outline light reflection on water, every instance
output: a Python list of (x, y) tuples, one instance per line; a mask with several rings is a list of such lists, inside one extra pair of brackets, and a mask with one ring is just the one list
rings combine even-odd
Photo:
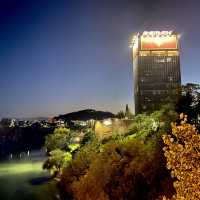
[(42, 165), (45, 158), (44, 156), (39, 155), (22, 159), (14, 159), (0, 162), (0, 200), (50, 200), (59, 199), (55, 197), (59, 195), (55, 185), (56, 183), (51, 180), (50, 181), (48, 172), (42, 169)]

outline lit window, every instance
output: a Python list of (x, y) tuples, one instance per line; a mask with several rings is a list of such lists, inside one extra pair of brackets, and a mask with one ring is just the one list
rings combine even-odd
[(150, 102), (152, 100), (148, 97), (144, 97), (144, 100)]
[(173, 60), (171, 59), (173, 58), (170, 57), (166, 58), (167, 63), (168, 62), (171, 62)]
[(152, 55), (157, 56), (165, 56), (166, 54), (166, 52), (164, 51), (152, 51)]
[(178, 51), (168, 51), (168, 56), (178, 56)]
[(150, 51), (140, 51), (140, 56), (150, 56)]
[(167, 77), (169, 78), (169, 81), (173, 81), (173, 77), (171, 76)]
[(143, 105), (142, 108), (145, 109), (148, 107), (145, 105)]
[(165, 62), (165, 58), (161, 58), (157, 57), (155, 60), (155, 62), (160, 63), (164, 63)]

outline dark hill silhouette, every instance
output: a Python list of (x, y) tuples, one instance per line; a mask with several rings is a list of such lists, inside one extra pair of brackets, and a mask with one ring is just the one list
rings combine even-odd
[(59, 119), (67, 121), (78, 120), (83, 120), (83, 121), (92, 119), (99, 120), (105, 119), (107, 118), (111, 118), (115, 116), (114, 114), (110, 112), (98, 111), (91, 109), (85, 109), (87, 110), (83, 110), (79, 111), (66, 114), (60, 115), (56, 117), (53, 118), (57, 120)]

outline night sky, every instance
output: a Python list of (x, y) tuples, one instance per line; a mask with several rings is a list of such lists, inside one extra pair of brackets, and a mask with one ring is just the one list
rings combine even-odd
[(146, 30), (174, 30), (181, 33), (181, 61), (182, 83), (192, 82), (200, 84), (200, 0), (194, 0), (81, 0), (4, 0), (0, 0), (0, 117), (27, 117), (50, 116), (88, 108), (111, 111), (115, 113), (120, 110), (125, 108), (125, 104), (128, 104), (133, 111), (133, 85), (131, 55), (128, 42), (131, 36), (135, 32)]

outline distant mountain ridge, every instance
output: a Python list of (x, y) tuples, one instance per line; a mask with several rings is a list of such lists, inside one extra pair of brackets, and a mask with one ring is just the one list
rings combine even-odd
[(19, 118), (19, 120), (23, 120), (32, 121), (41, 121), (45, 120), (45, 121), (49, 119), (48, 117), (31, 117), (25, 118), (26, 117), (22, 118)]
[(99, 120), (103, 120), (103, 119), (115, 117), (116, 116), (112, 113), (107, 111), (97, 111), (93, 109), (84, 109), (86, 110), (81, 110), (76, 112), (72, 112), (67, 114), (60, 115), (53, 118), (56, 120), (60, 120), (59, 119), (67, 121), (78, 120), (82, 120), (84, 121), (92, 119)]

